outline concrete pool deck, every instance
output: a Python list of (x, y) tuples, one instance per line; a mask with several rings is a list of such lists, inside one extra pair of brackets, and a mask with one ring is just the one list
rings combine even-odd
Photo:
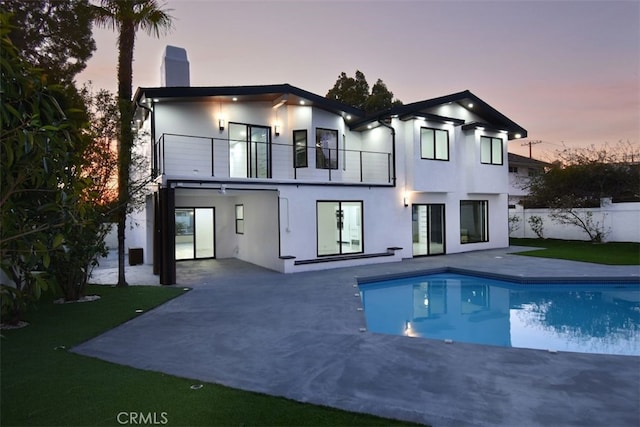
[[(612, 266), (510, 255), (513, 248), (408, 260), (401, 262), (284, 275), (233, 259), (178, 262), (178, 285), (192, 288), (186, 294), (74, 348), (74, 352), (129, 366), (347, 410), (441, 426), (528, 426), (640, 425), (640, 357), (580, 354), (453, 343), (361, 332), (366, 326), (355, 278), (447, 267), (527, 277), (640, 277), (638, 266)], [(157, 284), (149, 266), (128, 267), (128, 280), (132, 283)], [(94, 272), (94, 281), (100, 283), (109, 268)]]

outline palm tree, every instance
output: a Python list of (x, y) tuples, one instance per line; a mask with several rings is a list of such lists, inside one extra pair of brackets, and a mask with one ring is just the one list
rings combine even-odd
[(99, 27), (108, 28), (118, 32), (118, 100), (120, 116), (120, 127), (118, 149), (118, 200), (117, 227), (118, 249), (118, 279), (117, 286), (122, 287), (127, 286), (125, 275), (125, 258), (124, 253), (126, 218), (128, 210), (129, 195), (129, 174), (131, 162), (131, 151), (133, 144), (133, 134), (131, 127), (134, 112), (132, 101), (133, 54), (136, 34), (138, 30), (142, 30), (148, 34), (157, 37), (170, 31), (172, 27), (172, 18), (168, 13), (170, 9), (163, 9), (164, 5), (155, 0), (101, 0), (99, 5), (94, 7), (94, 23)]

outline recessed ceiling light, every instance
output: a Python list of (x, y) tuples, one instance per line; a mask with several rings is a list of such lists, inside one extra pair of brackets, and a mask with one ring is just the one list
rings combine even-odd
[(468, 103), (468, 108), (473, 108), (474, 104), (472, 103)]
[(370, 129), (372, 128), (372, 125), (367, 125), (367, 128)]
[(481, 126), (477, 126), (476, 129), (479, 130), (485, 130), (485, 128)]
[(521, 138), (521, 134), (517, 133), (515, 134), (515, 138)]
[(233, 97), (232, 100), (232, 101), (236, 102), (234, 101), (238, 101), (238, 98), (237, 97)]
[(300, 102), (300, 105), (305, 105), (305, 101), (304, 100), (300, 100), (299, 104)]
[(346, 118), (347, 120), (351, 120), (351, 115), (347, 115)]
[(154, 98), (153, 101), (154, 102), (159, 102), (159, 99), (158, 98)]

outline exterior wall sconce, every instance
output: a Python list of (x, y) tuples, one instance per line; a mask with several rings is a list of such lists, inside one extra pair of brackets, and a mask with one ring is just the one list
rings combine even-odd
[(404, 207), (408, 207), (408, 203), (406, 195), (403, 200), (404, 206)]
[(219, 129), (221, 132), (224, 131), (225, 127), (225, 120), (221, 118), (220, 120), (219, 118)]
[(274, 129), (275, 136), (279, 136), (280, 134), (280, 125), (276, 125), (275, 124)]

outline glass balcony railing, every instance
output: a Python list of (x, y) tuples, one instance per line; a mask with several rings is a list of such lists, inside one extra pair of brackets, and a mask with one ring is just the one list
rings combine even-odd
[(393, 161), (391, 152), (328, 148), (307, 145), (305, 154), (304, 146), (296, 145), (296, 153), (290, 142), (249, 141), (165, 133), (156, 140), (153, 147), (152, 162), (154, 176), (188, 177), (200, 179), (215, 178), (234, 178), (288, 180), (376, 184), (391, 184), (393, 175)]

